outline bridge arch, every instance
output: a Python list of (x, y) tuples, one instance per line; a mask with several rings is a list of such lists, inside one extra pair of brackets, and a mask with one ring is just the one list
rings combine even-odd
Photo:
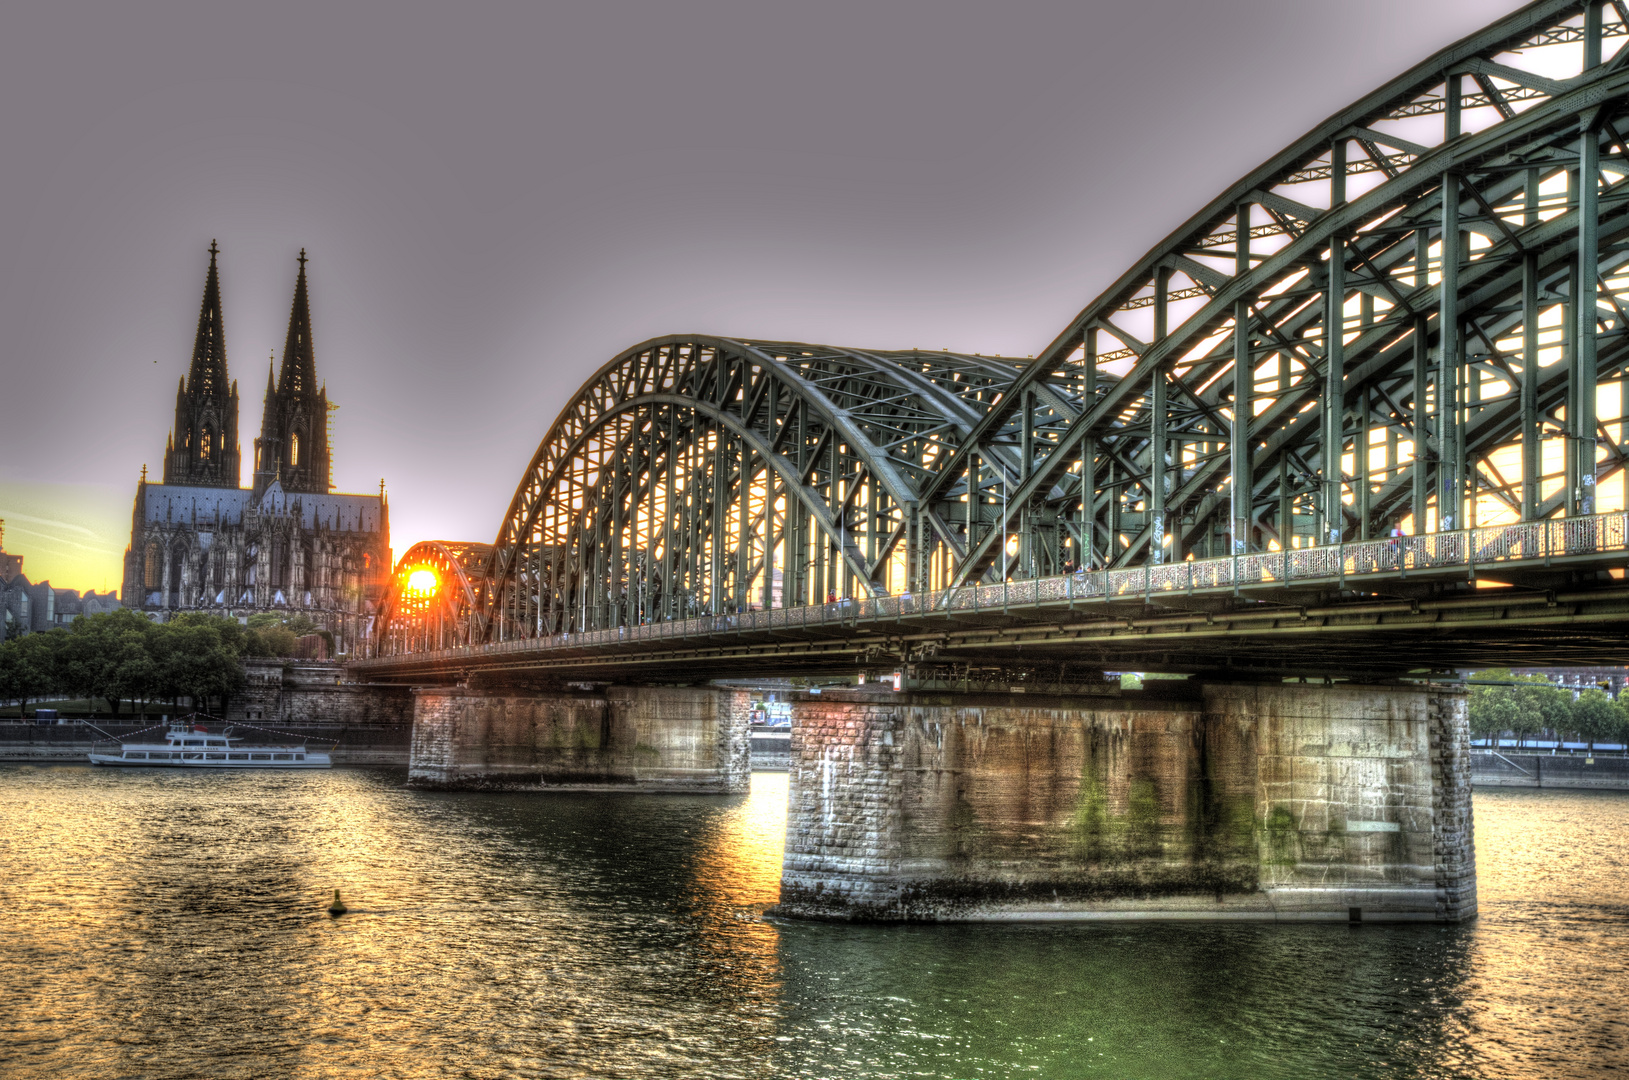
[[(1410, 534), (1592, 511), (1597, 480), (1623, 468), (1621, 416), (1597, 414), (1596, 387), (1626, 362), (1626, 186), (1624, 100), (1629, 91), (1629, 30), (1620, 4), (1539, 1), (1496, 21), (1378, 87), (1263, 162), (1156, 245), (1077, 314), (955, 451), (923, 494), (930, 510), (945, 502), (977, 457), (1025, 437), (1027, 388), (1059, 378), (1089, 388), (1090, 410), (1061, 440), (1044, 443), (997, 526), (961, 558), (954, 578), (971, 582), (1006, 564), (1001, 538), (1019, 530), (1037, 501), (1056, 506), (1095, 564), (1121, 565), (1363, 539), (1401, 527)], [(1073, 506), (1046, 496), (1061, 488), (1083, 493)]]
[[(766, 607), (790, 606), (925, 587), (950, 569), (920, 514), (921, 495), (938, 465), (1016, 378), (1023, 362), (945, 352), (864, 350), (695, 335), (655, 338), (623, 352), (591, 376), (555, 421), (523, 475), (495, 545), (491, 639), (548, 634)], [(1015, 446), (991, 455), (1004, 476), (1015, 483), (1023, 467)], [(1048, 386), (1057, 407), (1074, 412), (1063, 391)]]
[(373, 630), (375, 654), (380, 657), (461, 647), (478, 644), (490, 592), (489, 580), (493, 549), (489, 544), (453, 541), (424, 541), (411, 546), (398, 560), (385, 596), (376, 611)]
[[(617, 355), (584, 384), (547, 432), (521, 478), (492, 549), (486, 585), (469, 607), (469, 641), (497, 641), (783, 606), (1241, 553), (1276, 551), (1600, 511), (1599, 486), (1628, 462), (1623, 375), (1629, 356), (1629, 22), (1618, 5), (1541, 0), (1452, 45), (1343, 109), (1221, 193), (1094, 298), (1032, 362), (943, 352), (869, 350), (699, 335), (654, 338)], [(1618, 378), (1616, 400), (1599, 388)]]

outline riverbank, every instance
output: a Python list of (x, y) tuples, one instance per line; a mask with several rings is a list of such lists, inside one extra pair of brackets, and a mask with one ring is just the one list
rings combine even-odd
[(760, 727), (755, 725), (750, 732), (751, 765), (754, 771), (771, 772), (789, 772), (791, 731), (790, 727)]
[(1579, 753), (1540, 754), (1503, 751), (1473, 751), (1472, 756), (1472, 783), (1480, 787), (1552, 788), (1556, 789), (1629, 791), (1629, 757), (1616, 753), (1610, 756)]

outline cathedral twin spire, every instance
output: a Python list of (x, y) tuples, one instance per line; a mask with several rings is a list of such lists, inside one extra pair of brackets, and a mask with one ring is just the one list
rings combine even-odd
[(238, 396), (236, 384), (228, 380), (217, 263), (218, 248), (212, 241), (211, 256), (189, 372), (178, 387), (175, 422), (164, 459), (163, 482), (207, 486), (238, 485), (240, 461), (237, 426)]
[(326, 493), (332, 488), (327, 428), (328, 408), (325, 388), (318, 385), (316, 378), (305, 266), (307, 259), (303, 248), (298, 259), (299, 269), (281, 367), (275, 384), (268, 369), (268, 384), (260, 438), (255, 441), (256, 455), (254, 486), (257, 495), (274, 481), (279, 481), (285, 491)]
[[(308, 260), (303, 249), (279, 378), (268, 377), (260, 438), (255, 439), (254, 488), (257, 495), (275, 481), (287, 491), (325, 493), (331, 489), (326, 390), (316, 380), (305, 264)], [(218, 247), (213, 243), (190, 370), (178, 389), (175, 422), (165, 456), (163, 483), (218, 487), (239, 487), (238, 386), (229, 382), (217, 263)]]

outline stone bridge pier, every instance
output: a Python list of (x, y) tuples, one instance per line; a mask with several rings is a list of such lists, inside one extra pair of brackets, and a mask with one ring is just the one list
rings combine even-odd
[(417, 787), (496, 790), (599, 789), (701, 793), (746, 792), (750, 782), (747, 691), (720, 688), (610, 687), (600, 691), (492, 691), (442, 686), (415, 690), (409, 784)]
[(1434, 686), (1150, 681), (1148, 690), (1098, 696), (844, 691), (802, 696), (794, 702), (789, 813), (779, 914), (842, 920), (939, 921), (1025, 919), (1221, 919), (1458, 922), (1476, 915), (1468, 724), (1463, 692)]

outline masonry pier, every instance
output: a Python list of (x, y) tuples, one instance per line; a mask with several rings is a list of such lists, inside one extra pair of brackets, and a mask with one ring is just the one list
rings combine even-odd
[(1433, 686), (1169, 681), (1138, 691), (1074, 695), (833, 691), (794, 699), (789, 808), (780, 915), (846, 920), (935, 921), (1026, 919), (1221, 919), (1457, 922), (1476, 915), (1468, 723), (1463, 691)]
[(706, 687), (613, 687), (592, 691), (489, 691), (455, 687), (416, 689), (409, 784), (420, 787), (493, 790), (610, 789), (651, 792), (732, 793), (745, 792), (750, 782), (749, 701), (747, 691)]

